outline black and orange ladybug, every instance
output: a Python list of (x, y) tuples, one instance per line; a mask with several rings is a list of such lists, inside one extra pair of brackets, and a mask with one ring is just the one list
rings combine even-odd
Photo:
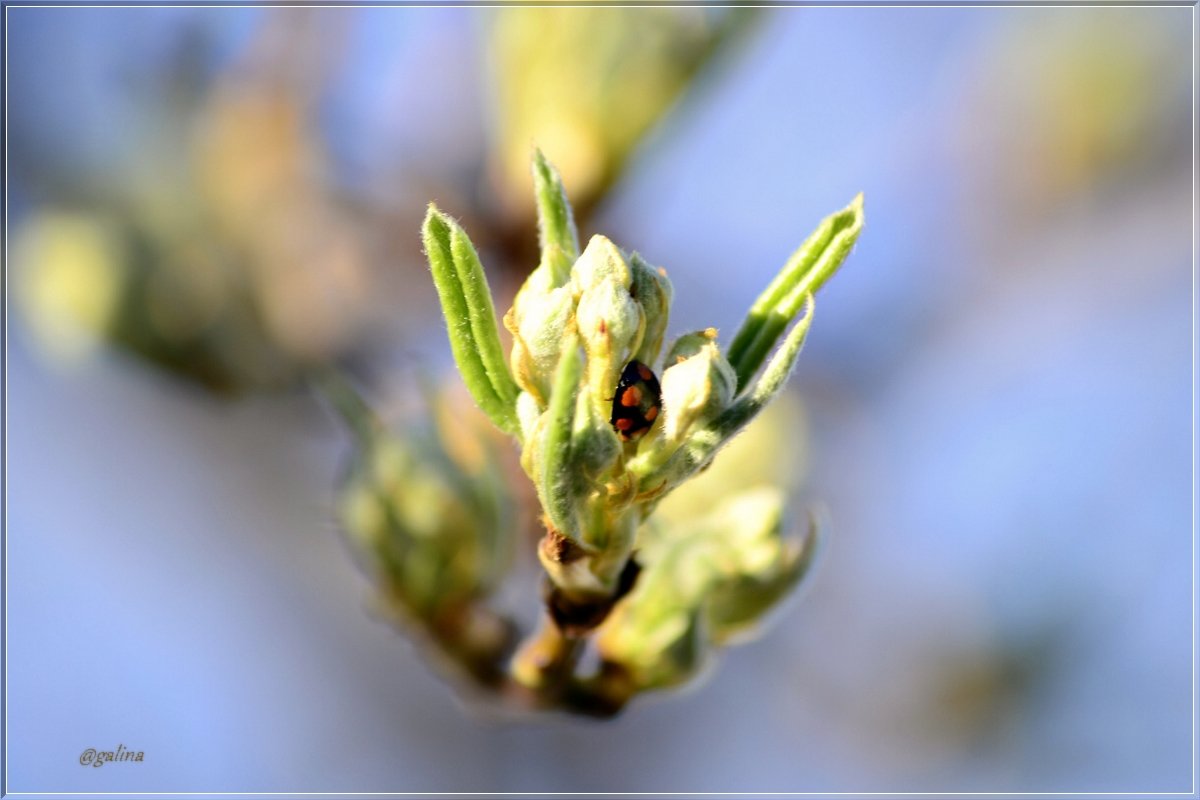
[(615, 391), (612, 404), (611, 425), (623, 441), (637, 440), (649, 430), (660, 412), (661, 396), (660, 383), (650, 368), (638, 361), (632, 360), (624, 367)]

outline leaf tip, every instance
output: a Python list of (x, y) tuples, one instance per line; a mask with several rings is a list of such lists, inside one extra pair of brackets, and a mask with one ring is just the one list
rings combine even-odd
[(449, 236), (450, 228), (450, 218), (435, 205), (437, 204), (430, 202), (422, 224), (422, 232), (426, 247), (428, 250), (431, 238), (441, 239)]
[(850, 223), (849, 228), (853, 231), (855, 235), (862, 229), (865, 219), (864, 205), (865, 201), (864, 193), (860, 191), (846, 208), (841, 213), (850, 219)]

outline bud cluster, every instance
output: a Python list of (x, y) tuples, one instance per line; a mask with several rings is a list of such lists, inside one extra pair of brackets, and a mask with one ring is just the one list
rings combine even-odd
[[(507, 356), (500, 342), (497, 318), (478, 254), (460, 225), (432, 205), (424, 223), (423, 239), (457, 365), (471, 396), (495, 426), (519, 442), (521, 467), (536, 489), (545, 531), (537, 552), (546, 574), (546, 616), (542, 628), (517, 651), (508, 668), (512, 681), (546, 701), (615, 711), (637, 692), (679, 684), (695, 673), (711, 649), (752, 626), (805, 575), (814, 551), (815, 525), (806, 537), (790, 537), (783, 489), (763, 486), (718, 499), (709, 513), (680, 523), (652, 519), (653, 510), (671, 492), (692, 478), (782, 390), (812, 321), (812, 296), (848, 256), (862, 226), (862, 197), (822, 222), (756, 302), (727, 348), (710, 327), (667, 339), (674, 289), (664, 269), (596, 234), (582, 251), (560, 177), (538, 151), (533, 166), (541, 258), (502, 319), (513, 340)], [(496, 581), (490, 546), (478, 534), (501, 526), (495, 506), (480, 501), (472, 483), (415, 468), (422, 459), (381, 445), (373, 447), (345, 513), (378, 549), (390, 540), (382, 531), (403, 529), (405, 550), (442, 560), (437, 572), (421, 569), (417, 577), (444, 576), (445, 583), (410, 585), (402, 573), (395, 594), (428, 615), (430, 604), (450, 602), (463, 590), (458, 605), (469, 608)], [(577, 675), (578, 656), (590, 644), (599, 656), (599, 672)], [(389, 485), (412, 498), (388, 507)]]

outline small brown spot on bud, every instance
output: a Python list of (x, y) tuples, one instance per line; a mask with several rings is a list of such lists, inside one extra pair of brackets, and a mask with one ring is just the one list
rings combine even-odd
[(555, 529), (549, 528), (541, 541), (540, 547), (548, 558), (555, 563), (568, 564), (581, 558), (584, 554), (581, 548)]

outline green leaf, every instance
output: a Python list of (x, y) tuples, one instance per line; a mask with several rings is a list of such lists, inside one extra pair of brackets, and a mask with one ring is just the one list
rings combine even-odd
[(454, 262), (467, 304), (472, 333), (488, 376), (498, 396), (511, 406), (520, 390), (513, 380), (499, 339), (497, 319), (489, 286), (482, 266), (476, 251), (466, 234), (459, 226), (451, 221), (451, 246)]
[(501, 347), (491, 295), (484, 272), (473, 246), (459, 225), (431, 204), (423, 226), (423, 242), (446, 322), (453, 356), (467, 386), (477, 404), (500, 429), (515, 434), (518, 428), (515, 412), (515, 402), (519, 390), (512, 377)]
[(731, 407), (716, 419), (713, 426), (720, 434), (723, 440), (727, 440), (735, 434), (779, 393), (789, 378), (805, 342), (813, 318), (814, 302), (811, 294), (806, 296), (805, 313), (787, 335), (783, 343), (771, 358), (761, 376), (752, 388), (736, 399)]
[(571, 207), (559, 174), (539, 149), (534, 149), (532, 168), (538, 220), (542, 264), (550, 270), (552, 277), (551, 285), (556, 287), (563, 284), (569, 279), (571, 267), (579, 255), (579, 244)]
[(575, 482), (572, 478), (572, 440), (577, 398), (583, 372), (583, 358), (577, 337), (572, 333), (565, 343), (556, 371), (546, 418), (542, 431), (540, 491), (543, 506), (556, 529), (565, 536), (578, 542), (579, 536), (576, 514)]
[(814, 295), (842, 264), (859, 236), (863, 225), (863, 197), (860, 193), (848, 207), (826, 218), (793, 254), (780, 272), (754, 303), (728, 349), (728, 358), (738, 375), (738, 390), (743, 389), (758, 370), (780, 336), (800, 310), (807, 296)]

